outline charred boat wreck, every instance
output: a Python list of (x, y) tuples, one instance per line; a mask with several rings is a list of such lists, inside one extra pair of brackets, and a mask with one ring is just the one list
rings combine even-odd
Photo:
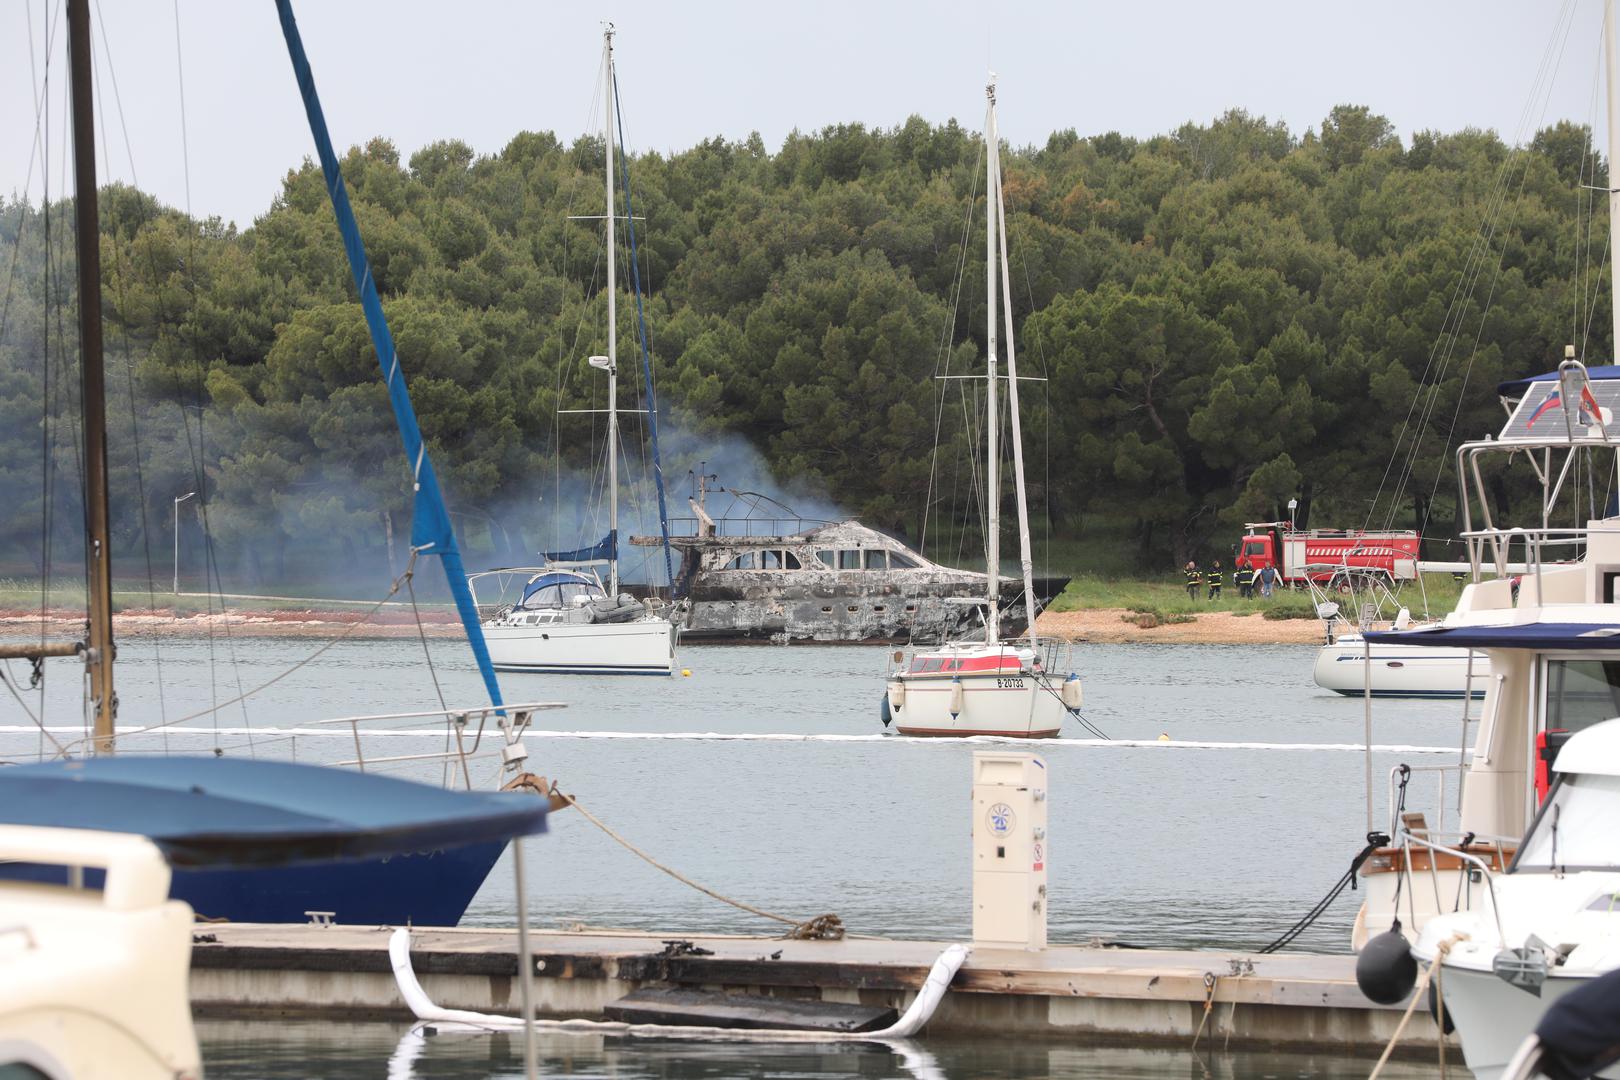
[[(823, 524), (789, 534), (723, 536), (706, 520), (694, 536), (670, 536), (669, 543), (681, 554), (675, 593), (687, 601), (682, 634), (684, 642), (797, 641), (866, 643), (960, 639), (982, 629), (986, 574), (939, 565), (901, 542), (851, 519)], [(1020, 581), (1007, 580), (1002, 589), (1001, 627), (1004, 635), (1021, 633), (1029, 619)], [(1065, 588), (1067, 577), (1035, 578), (1037, 611)], [(634, 537), (631, 543), (644, 546), (662, 545), (663, 537)]]

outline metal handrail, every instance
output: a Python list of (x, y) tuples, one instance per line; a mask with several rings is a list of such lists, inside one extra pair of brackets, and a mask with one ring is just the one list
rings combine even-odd
[[(1409, 832), (1403, 831), (1399, 837), (1403, 851), (1403, 873), (1411, 877), (1411, 862), (1409, 846), (1414, 843), (1435, 853), (1450, 854), (1465, 862), (1477, 867), (1480, 871), (1490, 897), (1491, 911), (1496, 927), (1499, 944), (1507, 948), (1505, 933), (1502, 928), (1498, 903), (1494, 889), (1494, 879), (1496, 872), (1483, 860), (1459, 848), (1451, 848), (1419, 838)], [(1415, 880), (1410, 885), (1415, 888)]]

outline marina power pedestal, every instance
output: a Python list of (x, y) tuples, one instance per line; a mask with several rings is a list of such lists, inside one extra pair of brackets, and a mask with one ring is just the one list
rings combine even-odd
[(1035, 950), (1047, 947), (1047, 799), (1048, 777), (1045, 761), (1031, 753), (976, 752), (973, 756), (973, 940), (979, 946)]

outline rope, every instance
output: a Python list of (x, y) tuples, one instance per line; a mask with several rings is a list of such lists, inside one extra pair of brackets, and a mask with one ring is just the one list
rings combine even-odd
[(1258, 955), (1274, 953), (1292, 943), (1322, 915), (1342, 893), (1346, 887), (1355, 888), (1355, 878), (1361, 867), (1372, 853), (1389, 842), (1389, 837), (1377, 832), (1367, 834), (1367, 842), (1363, 849), (1354, 857), (1348, 869), (1321, 900), (1300, 919), (1275, 940), (1257, 950)]
[(1205, 972), (1203, 979), (1205, 990), (1205, 996), (1203, 1014), (1192, 1044), (1192, 1050), (1196, 1051), (1199, 1041), (1213, 1010), (1214, 996), (1218, 982), (1218, 977), (1212, 972)]
[[(1438, 945), (1435, 958), (1421, 974), (1412, 992), (1410, 1000), (1400, 1022), (1367, 1080), (1377, 1080), (1412, 1016), (1418, 1002), (1422, 999), (1430, 979), (1442, 965), (1451, 948), (1460, 941), (1468, 940), (1469, 935), (1460, 932), (1454, 934)], [(1444, 1038), (1443, 1032), (1440, 1040), (1443, 1046)]]
[(621, 835), (586, 809), (572, 796), (558, 790), (554, 783), (550, 791), (563, 799), (590, 822), (616, 842), (657, 869), (690, 887), (712, 898), (765, 919), (785, 924), (792, 928), (782, 937), (792, 939), (841, 940), (846, 935), (840, 917), (832, 912), (805, 920), (801, 920), (769, 912), (722, 894), (687, 877), (676, 870), (660, 862)]

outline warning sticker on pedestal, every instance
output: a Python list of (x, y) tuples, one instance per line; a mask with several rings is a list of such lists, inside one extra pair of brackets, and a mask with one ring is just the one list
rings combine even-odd
[(1044, 845), (1037, 841), (1033, 846), (1033, 870), (1040, 871), (1044, 869)]

